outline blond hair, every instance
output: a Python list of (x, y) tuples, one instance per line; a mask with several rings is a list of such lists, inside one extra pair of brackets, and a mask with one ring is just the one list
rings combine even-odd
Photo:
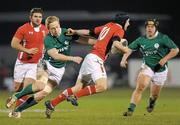
[(52, 22), (58, 21), (59, 23), (59, 18), (56, 16), (50, 16), (46, 18), (45, 23), (46, 26), (49, 30), (49, 24), (54, 23)]

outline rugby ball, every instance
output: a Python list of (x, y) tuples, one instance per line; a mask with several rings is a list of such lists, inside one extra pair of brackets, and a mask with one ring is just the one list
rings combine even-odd
[[(118, 53), (123, 54), (125, 52), (118, 50), (113, 44), (111, 48), (111, 53), (113, 54), (117, 54)], [(120, 39), (122, 40), (118, 43), (121, 44), (124, 46), (128, 46), (128, 41), (125, 39)]]

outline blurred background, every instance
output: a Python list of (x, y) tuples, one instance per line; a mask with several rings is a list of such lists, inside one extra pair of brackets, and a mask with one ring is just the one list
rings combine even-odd
[[(61, 26), (66, 28), (71, 27), (76, 29), (81, 28), (92, 28), (95, 26), (101, 25), (107, 22), (112, 20), (114, 16), (117, 12), (122, 11), (126, 12), (130, 15), (131, 19), (131, 24), (126, 34), (126, 38), (130, 43), (139, 36), (144, 34), (144, 21), (148, 18), (157, 18), (160, 22), (159, 31), (168, 35), (180, 47), (180, 26), (179, 9), (178, 5), (174, 2), (153, 0), (149, 1), (141, 0), (123, 0), (125, 1), (115, 0), (108, 1), (102, 0), (93, 0), (89, 1), (85, 0), (73, 0), (75, 1), (65, 0), (22, 0), (15, 1), (7, 0), (0, 4), (0, 89), (6, 89), (10, 91), (12, 90), (13, 71), (14, 65), (17, 55), (17, 51), (10, 47), (11, 40), (17, 28), (22, 25), (29, 20), (29, 11), (32, 9), (30, 8), (39, 7), (43, 8), (44, 12), (44, 19), (48, 16), (53, 15), (58, 16), (61, 21)], [(120, 68), (119, 63), (121, 59), (121, 55), (111, 55), (106, 62), (106, 66), (108, 77), (109, 88), (114, 87), (135, 87), (135, 78), (139, 67), (141, 63), (141, 58), (142, 56), (138, 53), (134, 53), (130, 58), (128, 69), (124, 69)], [(170, 70), (166, 87), (180, 87), (179, 81), (180, 81), (178, 74), (180, 74), (180, 58), (179, 54), (176, 58), (171, 61), (169, 65)], [(80, 66), (72, 63), (68, 63), (70, 64), (66, 68), (66, 72), (62, 81), (60, 85), (61, 88), (65, 88), (73, 85), (77, 77)], [(74, 43), (72, 47), (72, 55), (81, 55), (83, 58), (91, 48), (90, 46), (79, 45)]]

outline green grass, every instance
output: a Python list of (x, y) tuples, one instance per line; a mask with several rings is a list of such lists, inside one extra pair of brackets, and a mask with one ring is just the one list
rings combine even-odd
[(180, 89), (163, 89), (163, 90), (155, 108), (154, 112), (150, 114), (146, 112), (145, 108), (147, 105), (149, 91), (145, 91), (141, 103), (138, 105), (134, 114), (132, 117), (123, 117), (122, 114), (125, 110), (126, 111), (129, 104), (130, 97), (133, 90), (129, 89), (112, 89), (102, 93), (88, 97), (84, 97), (79, 100), (79, 107), (74, 107), (66, 101), (56, 107), (56, 112), (54, 112), (51, 119), (46, 119), (44, 113), (45, 112), (32, 112), (32, 110), (37, 109), (45, 110), (43, 104), (45, 100), (55, 97), (58, 93), (58, 91), (53, 92), (53, 93), (39, 104), (31, 108), (27, 111), (22, 113), (22, 118), (18, 119), (8, 118), (7, 113), (2, 111), (6, 110), (5, 106), (4, 106), (6, 98), (11, 94), (9, 93), (0, 91), (0, 125), (11, 125), (180, 125)]

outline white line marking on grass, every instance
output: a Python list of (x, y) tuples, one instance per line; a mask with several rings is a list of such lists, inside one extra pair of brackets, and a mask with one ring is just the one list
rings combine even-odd
[[(73, 112), (77, 110), (74, 109), (58, 109), (54, 111), (58, 112)], [(45, 110), (41, 109), (30, 109), (23, 111), (24, 112), (45, 112)], [(6, 109), (0, 109), (0, 113), (7, 113), (11, 111), (12, 110)]]

